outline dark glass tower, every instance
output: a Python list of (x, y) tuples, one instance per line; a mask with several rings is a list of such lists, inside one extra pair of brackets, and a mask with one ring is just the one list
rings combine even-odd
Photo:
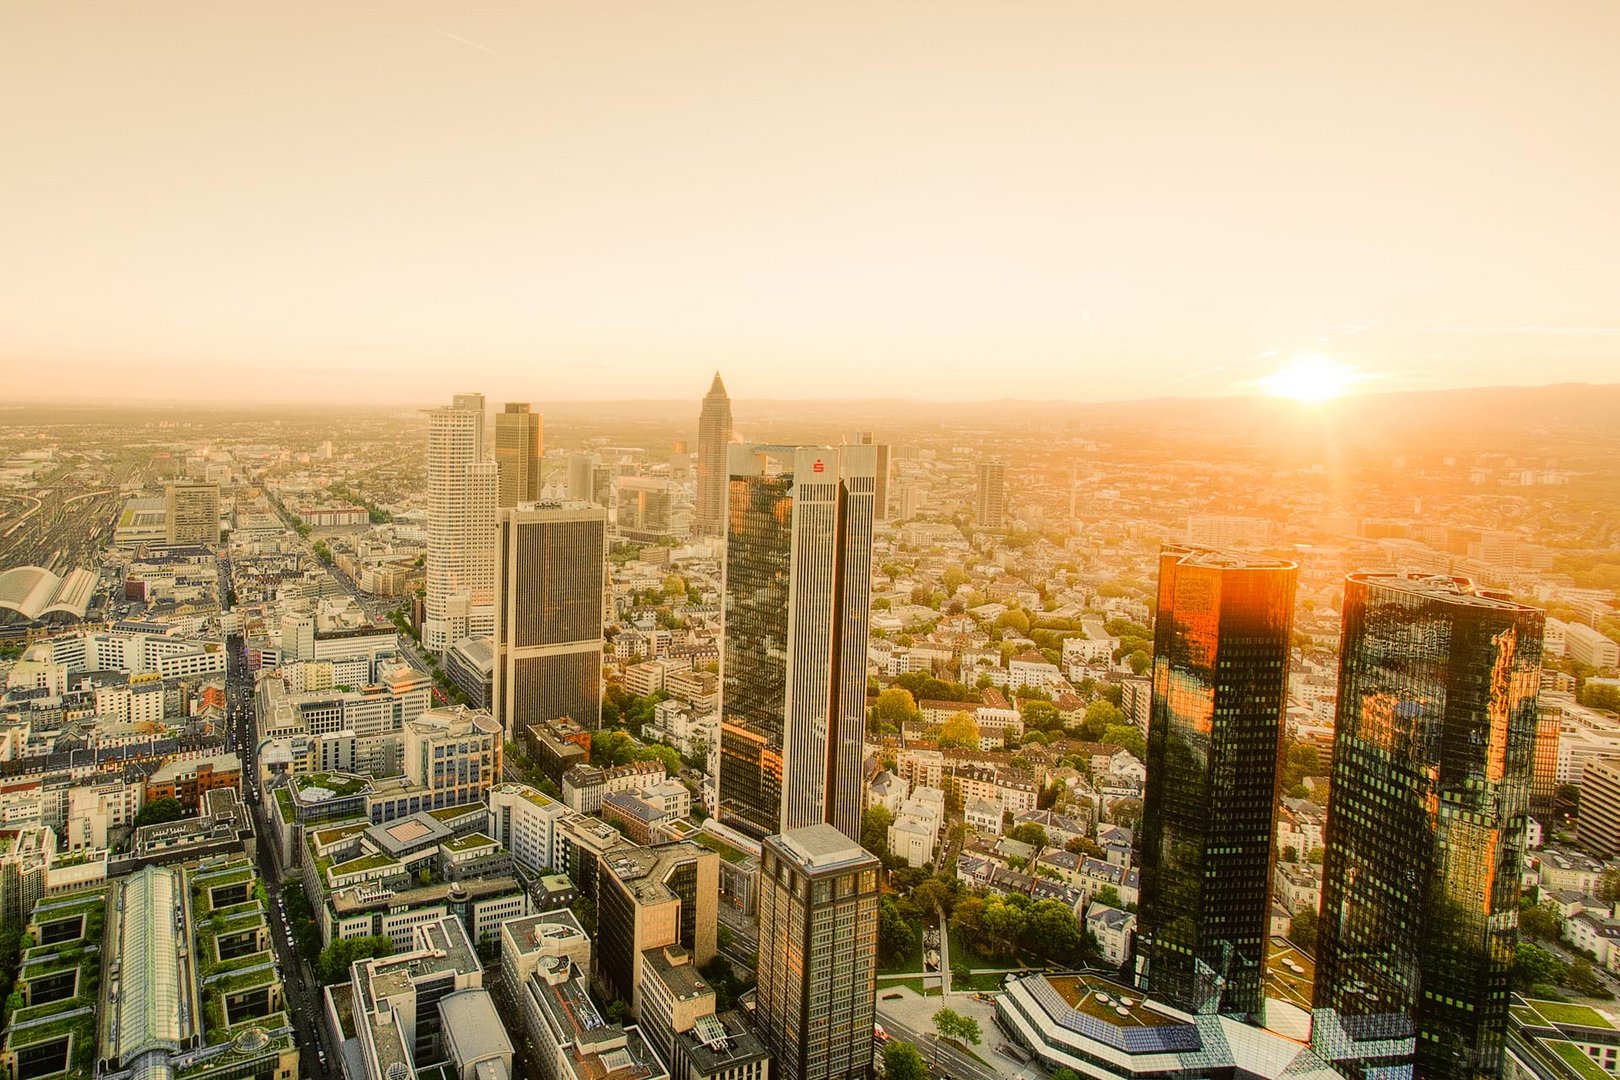
[(511, 738), (519, 738), (529, 725), (567, 717), (590, 731), (601, 726), (602, 609), (606, 559), (606, 511), (589, 505), (546, 503), (499, 511), (495, 540), (497, 581), (492, 689), (493, 713)]
[(1358, 573), (1347, 580), (1314, 1003), (1313, 1045), (1353, 1075), (1376, 1078), (1391, 1069), (1431, 1080), (1495, 1077), (1501, 1065), (1517, 931), (1517, 907), (1535, 743), (1543, 619), (1540, 611), (1477, 592), (1465, 579)]
[(819, 822), (831, 823), (853, 840), (859, 837), (870, 594), (875, 453), (874, 447), (733, 446), (730, 453), (724, 589), (719, 807), (721, 819), (759, 838)]
[(1147, 988), (1153, 998), (1190, 1013), (1219, 1013), (1257, 1020), (1262, 1010), (1282, 741), (1297, 568), (1290, 562), (1244, 554), (1169, 546), (1161, 551), (1150, 720), (1147, 741), (1148, 782), (1140, 838), (1143, 941)]

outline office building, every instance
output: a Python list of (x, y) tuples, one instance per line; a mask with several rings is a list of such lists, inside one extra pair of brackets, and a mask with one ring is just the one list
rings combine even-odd
[(710, 388), (703, 400), (699, 421), (696, 501), (693, 529), (694, 536), (717, 538), (725, 536), (727, 507), (728, 453), (733, 434), (733, 425), (730, 401), (717, 371)]
[(543, 454), (543, 431), (541, 414), (532, 411), (529, 403), (506, 403), (503, 411), (496, 414), (494, 454), (498, 479), (497, 507), (504, 508), (539, 500), (541, 484), (541, 458)]
[(816, 824), (764, 839), (759, 906), (759, 956), (755, 1019), (783, 1080), (826, 1080), (869, 1076), (872, 1064), (880, 864), (877, 858), (829, 824)]
[(188, 481), (166, 483), (164, 498), (164, 542), (166, 546), (217, 545), (220, 539), (219, 518), (219, 484)]
[(1603, 633), (1591, 627), (1577, 623), (1568, 623), (1565, 628), (1565, 643), (1567, 654), (1571, 659), (1594, 668), (1613, 669), (1620, 665), (1620, 645)]
[(875, 443), (874, 433), (870, 431), (863, 431), (858, 433), (855, 441), (861, 445), (872, 445), (876, 453), (874, 496), (874, 520), (881, 522), (889, 520), (891, 515), (889, 496), (891, 473), (891, 447), (887, 444)]
[(1140, 835), (1141, 923), (1148, 991), (1155, 999), (1189, 1014), (1217, 1013), (1255, 1020), (1261, 1017), (1280, 767), (1297, 568), (1293, 563), (1241, 554), (1175, 546), (1161, 550), (1154, 654), (1152, 703), (1147, 738), (1147, 787)]
[(513, 859), (529, 873), (549, 871), (553, 866), (557, 825), (572, 813), (565, 805), (526, 784), (504, 782), (489, 792), (487, 832), (511, 852)]
[(648, 950), (644, 955), (640, 1026), (661, 1057), (669, 1064), (671, 1076), (683, 1080), (768, 1080), (770, 1057), (759, 1037), (742, 1023), (738, 1013), (715, 1013), (716, 994), (694, 965), (690, 953), (677, 946)]
[(590, 731), (599, 727), (603, 641), (602, 612), (606, 557), (606, 514), (600, 507), (573, 503), (540, 505), (500, 511), (497, 546), (498, 571), (493, 684), (495, 716), (513, 739), (532, 725), (566, 717)]
[(757, 838), (821, 821), (831, 822), (851, 838), (859, 837), (870, 598), (875, 451), (869, 446), (822, 447), (738, 445), (730, 449), (724, 587), (719, 817)]
[(451, 1053), (504, 1060), (505, 1069), (489, 1069), (484, 1075), (493, 1080), (509, 1075), (512, 1049), (498, 1023), (494, 1032), (478, 1033), (468, 1027), (470, 1009), (464, 1005), (441, 1012), (441, 1007), (454, 1001), (469, 1002), (462, 994), (485, 995), (483, 970), (461, 921), (451, 915), (416, 926), (410, 948), (383, 958), (366, 958), (353, 963), (349, 984), (326, 989), (327, 1013), (341, 1014), (335, 1003), (341, 998), (348, 1001), (354, 1042), (345, 1041), (345, 1057), (352, 1051), (367, 1080), (394, 1080), (421, 1075), (450, 1061)]
[(1483, 1080), (1501, 1069), (1517, 936), (1517, 913), (1535, 743), (1543, 613), (1478, 591), (1465, 579), (1379, 573), (1350, 575), (1346, 587), (1311, 1038), (1318, 1051), (1356, 1077), (1391, 1075), (1384, 1069), (1409, 1069), (1430, 1080)]
[(715, 956), (717, 931), (718, 853), (695, 843), (683, 842), (649, 847), (625, 847), (602, 857), (597, 890), (596, 978), (612, 997), (626, 1002), (633, 1017), (640, 1018), (644, 952), (676, 945), (686, 950), (700, 968)]
[(1169, 1077), (1198, 1077), (1207, 1080), (1343, 1080), (1339, 1073), (1300, 1042), (1227, 1016), (1187, 1014), (1160, 1002), (1142, 999), (1138, 991), (1098, 976), (1038, 973), (1013, 975), (994, 1001), (998, 1025), (1013, 1043), (1027, 1051), (1048, 1073), (1063, 1069), (1100, 1080), (1158, 1080)]
[(428, 507), (425, 610), (422, 640), (426, 649), (442, 654), (463, 637), (488, 635), (494, 631), (494, 519), (497, 495), (496, 463), (486, 457), (484, 443), (485, 404), (482, 394), (457, 394), (451, 406), (429, 410), (427, 477)]
[(1606, 859), (1620, 854), (1620, 761), (1595, 759), (1586, 762), (1580, 789), (1580, 810), (1577, 822), (1577, 836), (1580, 849)]
[(254, 895), (255, 869), (247, 858), (210, 858), (182, 868), (147, 866), (98, 888), (49, 897), (35, 907), (31, 921), (7, 924), (28, 934), (19, 966), (15, 991), (27, 1005), (27, 1015), (16, 1009), (0, 1050), (0, 1074), (9, 1077), (174, 1077), (226, 1080), (239, 1077), (290, 1078), (299, 1075), (300, 1050), (286, 1016), (292, 1004), (282, 984), (264, 904)]
[(404, 773), (411, 785), (423, 791), (423, 809), (440, 809), (482, 801), (502, 771), (503, 738), (501, 728), (486, 711), (455, 707), (428, 710), (402, 727), (402, 758)]
[(1006, 526), (1006, 472), (1004, 462), (992, 458), (979, 462), (976, 496), (976, 521), (979, 527), (989, 529), (999, 529)]
[(653, 542), (673, 535), (672, 509), (673, 501), (673, 486), (670, 480), (656, 477), (622, 476), (617, 479), (615, 502), (615, 528), (617, 533), (626, 539), (639, 542)]

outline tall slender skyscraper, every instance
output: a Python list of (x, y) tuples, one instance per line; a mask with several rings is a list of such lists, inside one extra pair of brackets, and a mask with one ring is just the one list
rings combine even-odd
[(981, 528), (998, 529), (1005, 527), (1006, 514), (1005, 465), (1001, 460), (987, 459), (979, 462), (976, 496), (976, 521)]
[(528, 726), (566, 716), (590, 731), (599, 727), (603, 644), (602, 620), (606, 557), (607, 513), (600, 507), (576, 504), (547, 504), (499, 511), (497, 551), (498, 580), (494, 644), (493, 713), (514, 739)]
[(464, 636), (488, 636), (493, 630), (494, 557), (493, 552), (497, 475), (494, 463), (486, 457), (484, 446), (484, 399), (482, 394), (457, 394), (451, 406), (429, 410), (427, 478), (428, 500), (428, 545), (426, 555), (426, 589), (423, 643), (429, 650), (442, 653)]
[(724, 588), (720, 766), (718, 792), (721, 819), (758, 837), (828, 821), (854, 840), (860, 835), (875, 453), (870, 446), (806, 447), (741, 445), (730, 447)]
[(871, 1075), (880, 865), (878, 859), (833, 827), (821, 823), (767, 838), (762, 844), (759, 910), (759, 959), (755, 1019), (776, 1061), (772, 1072), (787, 1080), (853, 1080)]
[(532, 411), (529, 403), (507, 403), (502, 412), (496, 414), (495, 439), (495, 458), (499, 479), (498, 507), (515, 507), (521, 503), (538, 501), (540, 494), (540, 461), (543, 450), (542, 415)]
[(1263, 1013), (1263, 978), (1269, 935), (1271, 880), (1297, 567), (1291, 562), (1237, 553), (1169, 546), (1161, 551), (1151, 704), (1147, 740), (1148, 783), (1141, 829), (1141, 909), (1148, 992), (1156, 999), (1191, 1013), (1219, 1013), (1257, 1020)]
[(733, 425), (730, 401), (717, 371), (710, 388), (703, 400), (699, 421), (696, 505), (692, 532), (698, 537), (719, 537), (724, 535), (727, 491), (727, 452), (733, 433)]
[(1543, 612), (1480, 592), (1464, 579), (1382, 573), (1350, 575), (1345, 587), (1339, 681), (1311, 1037), (1318, 1052), (1360, 1078), (1395, 1075), (1390, 1069), (1430, 1080), (1479, 1080), (1500, 1075), (1519, 922), (1517, 911), (1538, 715), (1537, 702), (1544, 622)]
[(862, 431), (857, 433), (855, 442), (862, 445), (873, 445), (876, 453), (874, 505), (874, 519), (881, 522), (889, 519), (891, 512), (889, 502), (889, 493), (891, 470), (891, 449), (889, 445), (876, 443), (873, 431)]

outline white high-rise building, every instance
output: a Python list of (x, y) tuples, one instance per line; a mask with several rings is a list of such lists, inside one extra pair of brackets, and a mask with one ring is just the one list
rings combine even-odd
[(484, 441), (485, 402), (482, 394), (457, 394), (451, 406), (430, 410), (428, 445), (428, 546), (426, 556), (426, 608), (422, 642), (430, 650), (441, 654), (463, 637), (490, 636), (494, 627), (494, 537), (498, 481), (496, 463), (486, 455)]

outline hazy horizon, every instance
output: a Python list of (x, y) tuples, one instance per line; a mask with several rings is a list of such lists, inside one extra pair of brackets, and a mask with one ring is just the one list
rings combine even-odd
[(718, 367), (736, 400), (1114, 400), (1247, 393), (1302, 353), (1342, 364), (1350, 392), (1600, 381), (1620, 369), (1620, 222), (1611, 195), (1619, 188), (1620, 7), (1591, 0), (1542, 9), (1495, 3), (1312, 10), (1266, 4), (1054, 7), (545, 5), (136, 2), (116, 7), (40, 0), (0, 11), (8, 199), (0, 202), (1, 359), (7, 400), (232, 401), (321, 399), (417, 404), (472, 386), (495, 400), (695, 400)]

